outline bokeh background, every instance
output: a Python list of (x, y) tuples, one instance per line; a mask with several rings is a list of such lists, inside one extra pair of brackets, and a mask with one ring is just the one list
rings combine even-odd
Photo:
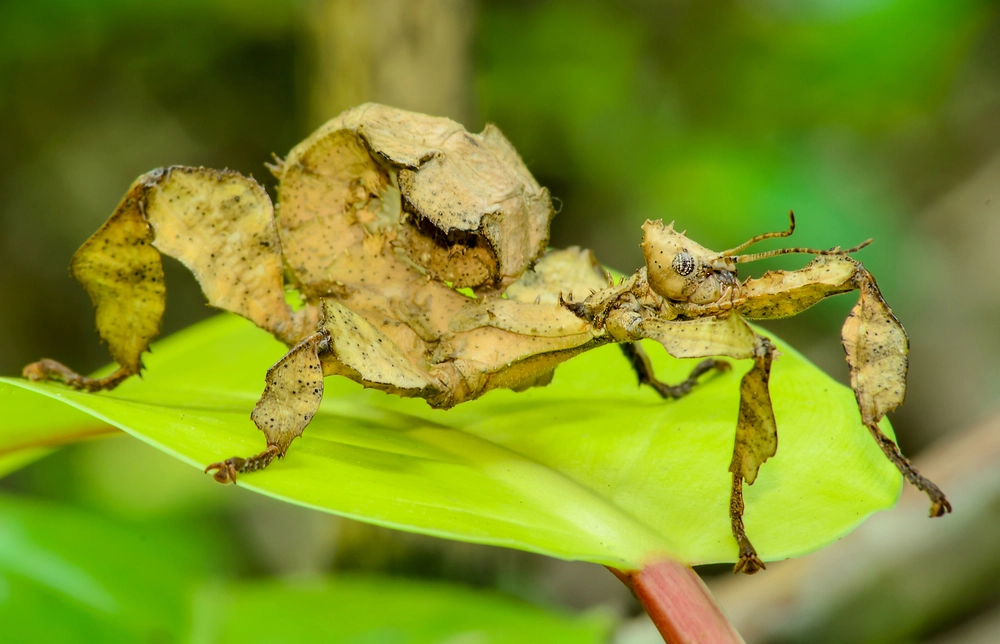
[[(67, 275), (71, 253), (107, 218), (135, 176), (155, 167), (176, 164), (232, 168), (269, 182), (264, 163), (352, 104), (373, 100), (454, 118), (474, 131), (496, 122), (561, 204), (551, 244), (589, 246), (605, 264), (627, 272), (641, 266), (639, 227), (646, 218), (670, 220), (708, 247), (728, 248), (755, 234), (785, 228), (789, 208), (798, 214), (797, 244), (817, 247), (848, 246), (872, 236), (875, 242), (859, 254), (910, 334), (912, 350), (907, 404), (891, 417), (905, 453), (942, 459), (961, 475), (955, 456), (934, 455), (974, 432), (984, 441), (1000, 432), (1000, 268), (1000, 4), (985, 0), (421, 0), (179, 0), (161, 4), (128, 0), (2, 0), (0, 18), (0, 373), (12, 375), (40, 356), (55, 356), (86, 373), (106, 362), (86, 293)], [(203, 476), (123, 436), (67, 448), (1, 481), (0, 490), (190, 537), (224, 577), (303, 577), (358, 571), (437, 579), (496, 589), (560, 611), (604, 610), (619, 616), (618, 641), (653, 641), (634, 601), (605, 570), (517, 553), (392, 532), (205, 485)], [(812, 641), (849, 619), (856, 641), (998, 641), (1000, 631), (1000, 545), (994, 553), (965, 548), (961, 575), (934, 601), (873, 593), (865, 611), (843, 612), (884, 581), (882, 568), (825, 604), (782, 617), (782, 629), (759, 626), (748, 641)], [(770, 326), (838, 379), (847, 382), (838, 329), (853, 302), (846, 296)], [(998, 534), (997, 486), (969, 485), (988, 490), (981, 510), (909, 560), (908, 571), (928, 559), (961, 555), (963, 538)], [(164, 329), (169, 333), (210, 315), (192, 277), (168, 259), (169, 302)], [(718, 592), (737, 621), (746, 596), (765, 592), (727, 582)], [(904, 618), (925, 600), (937, 607), (930, 617)], [(801, 266), (801, 259), (783, 258), (750, 269)]]

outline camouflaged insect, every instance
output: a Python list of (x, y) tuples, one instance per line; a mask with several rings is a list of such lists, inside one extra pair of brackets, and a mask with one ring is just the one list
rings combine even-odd
[[(609, 281), (588, 250), (546, 251), (553, 208), (547, 190), (539, 186), (506, 138), (492, 125), (473, 135), (453, 121), (367, 103), (328, 122), (271, 169), (280, 182), (277, 212), (260, 184), (235, 172), (186, 167), (160, 168), (138, 178), (108, 222), (75, 253), (71, 270), (95, 302), (98, 329), (120, 369), (103, 379), (86, 378), (57, 362), (46, 359), (24, 368), (27, 378), (58, 380), (87, 391), (110, 389), (142, 369), (141, 355), (158, 332), (166, 300), (161, 253), (177, 258), (195, 274), (211, 306), (244, 316), (291, 348), (266, 374), (264, 392), (250, 417), (266, 437), (266, 450), (254, 456), (229, 458), (206, 467), (222, 484), (271, 464), (307, 426), (321, 403), (325, 376), (340, 375), (370, 387), (448, 408), (498, 388), (519, 389), (548, 384), (557, 365), (587, 349), (619, 342), (641, 381), (669, 399), (689, 393), (703, 373), (731, 368), (720, 356), (754, 361), (742, 380), (732, 462), (731, 523), (740, 554), (735, 570), (752, 573), (764, 567), (744, 531), (742, 483), (753, 484), (761, 465), (777, 451), (777, 429), (768, 384), (775, 347), (745, 321), (793, 316), (826, 297), (858, 289), (860, 298), (843, 328), (843, 343), (862, 420), (889, 459), (932, 500), (932, 517), (952, 510), (942, 492), (913, 468), (877, 423), (904, 399), (908, 344), (904, 331), (883, 300), (872, 275), (845, 250), (788, 249), (749, 255), (739, 253), (759, 240), (790, 235), (794, 229), (761, 235), (721, 254), (706, 249), (659, 221), (644, 224), (645, 267), (618, 284)], [(637, 340), (654, 339), (676, 358), (705, 358), (686, 381), (672, 386), (659, 382)], [(793, 251), (818, 255), (806, 268), (738, 281), (737, 264)], [(301, 292), (304, 306), (295, 312), (286, 302), (286, 288)], [(455, 289), (472, 289), (473, 299)]]

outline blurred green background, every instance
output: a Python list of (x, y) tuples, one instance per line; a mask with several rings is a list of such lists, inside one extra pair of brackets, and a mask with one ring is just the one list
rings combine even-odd
[[(90, 301), (66, 271), (72, 251), (106, 220), (134, 177), (154, 167), (176, 164), (228, 167), (269, 180), (263, 164), (343, 109), (368, 99), (455, 118), (474, 131), (496, 122), (563, 207), (554, 224), (552, 246), (591, 246), (604, 263), (626, 272), (641, 266), (639, 227), (646, 218), (670, 220), (710, 248), (730, 247), (755, 234), (784, 228), (789, 208), (798, 214), (797, 244), (817, 247), (848, 246), (872, 236), (876, 241), (860, 254), (910, 335), (912, 350), (907, 404), (892, 417), (904, 451), (910, 454), (1000, 414), (1000, 272), (994, 265), (1000, 225), (1000, 6), (984, 0), (652, 0), (590, 1), (211, 0), (146, 3), (128, 0), (5, 2), (0, 12), (0, 372), (13, 375), (27, 362), (51, 355), (86, 373), (108, 361), (96, 335)], [(164, 560), (184, 561), (217, 579), (314, 578), (351, 571), (439, 579), (498, 590), (550, 609), (634, 616), (638, 606), (612, 576), (595, 567), (390, 532), (205, 484), (204, 477), (129, 439), (119, 437), (67, 448), (0, 481), (0, 491), (28, 517), (36, 505), (86, 521), (113, 523), (80, 535), (116, 529), (164, 538)], [(853, 301), (846, 297), (823, 303), (798, 318), (769, 325), (831, 374), (847, 382), (838, 330)], [(191, 275), (168, 261), (167, 334), (210, 314)], [(937, 635), (989, 610), (1000, 593), (995, 581), (944, 618), (899, 638)], [(626, 620), (614, 637), (641, 642), (648, 632)], [(801, 259), (783, 258), (750, 270), (799, 266)], [(0, 582), (0, 613), (10, 606), (11, 587)], [(162, 642), (192, 631), (184, 627), (156, 634)]]

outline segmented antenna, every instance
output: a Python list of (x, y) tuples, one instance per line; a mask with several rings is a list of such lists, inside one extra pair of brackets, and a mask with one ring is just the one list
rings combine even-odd
[(779, 232), (771, 232), (758, 235), (738, 246), (720, 253), (719, 257), (728, 257), (733, 256), (752, 245), (764, 240), (774, 238), (784, 238), (792, 235), (795, 229), (795, 219), (794, 212), (790, 209), (789, 214), (790, 224), (788, 230)]
[(759, 253), (747, 255), (739, 255), (732, 258), (738, 263), (743, 263), (756, 261), (786, 254), (798, 253), (818, 255), (845, 255), (854, 253), (868, 246), (873, 241), (871, 238), (851, 248), (843, 250), (838, 247), (826, 250), (806, 248), (801, 247), (780, 249)]
[(718, 254), (716, 258), (730, 257), (738, 263), (747, 263), (782, 255), (795, 253), (819, 255), (844, 255), (851, 254), (860, 250), (872, 243), (871, 238), (849, 249), (841, 250), (839, 246), (831, 249), (825, 250), (800, 247), (779, 249), (765, 252), (745, 255), (736, 255), (741, 251), (759, 242), (767, 239), (788, 237), (792, 235), (795, 229), (795, 219), (794, 212), (790, 209), (789, 216), (790, 223), (788, 230), (779, 232), (771, 232), (758, 235), (738, 246)]

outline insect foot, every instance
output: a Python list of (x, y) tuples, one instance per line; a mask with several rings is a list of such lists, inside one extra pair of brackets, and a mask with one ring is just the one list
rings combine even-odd
[(22, 376), (33, 381), (44, 381), (48, 380), (62, 382), (76, 389), (91, 392), (113, 389), (132, 374), (127, 368), (120, 368), (110, 375), (103, 378), (92, 378), (81, 375), (59, 362), (49, 359), (44, 359), (28, 365), (22, 370)]
[(204, 473), (211, 473), (214, 469), (213, 477), (215, 481), (223, 484), (236, 482), (237, 473), (250, 473), (265, 468), (276, 458), (281, 456), (280, 448), (275, 445), (269, 445), (265, 451), (257, 455), (248, 458), (234, 457), (221, 462), (212, 463), (205, 468)]
[(745, 508), (742, 493), (742, 478), (737, 474), (733, 474), (732, 481), (732, 490), (730, 500), (731, 529), (737, 542), (739, 557), (732, 573), (754, 574), (760, 570), (767, 568), (750, 542), (746, 535), (742, 517)]

